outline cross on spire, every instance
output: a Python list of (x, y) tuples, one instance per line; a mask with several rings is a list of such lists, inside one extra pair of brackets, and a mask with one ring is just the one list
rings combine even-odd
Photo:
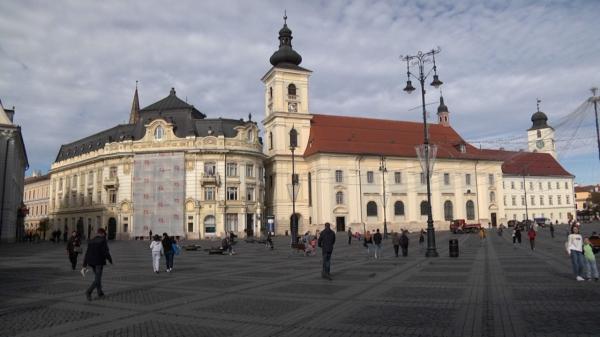
[(540, 109), (540, 105), (541, 101), (538, 97), (537, 100), (537, 110), (539, 113)]
[(284, 18), (283, 16), (284, 20), (284, 25), (287, 24), (287, 12), (285, 8), (284, 10)]

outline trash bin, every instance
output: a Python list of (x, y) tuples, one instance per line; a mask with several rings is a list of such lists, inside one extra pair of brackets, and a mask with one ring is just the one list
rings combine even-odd
[(459, 255), (459, 251), (458, 240), (456, 239), (452, 239), (450, 240), (449, 241), (449, 256), (452, 257), (458, 257)]

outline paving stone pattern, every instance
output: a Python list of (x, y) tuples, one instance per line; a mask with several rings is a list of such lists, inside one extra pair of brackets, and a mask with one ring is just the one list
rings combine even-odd
[[(332, 260), (333, 282), (320, 278), (321, 256), (305, 257), (286, 248), (288, 237), (275, 238), (275, 251), (270, 251), (260, 244), (240, 242), (235, 246), (236, 256), (209, 255), (203, 250), (184, 252), (176, 258), (173, 273), (165, 273), (163, 258), (160, 274), (153, 274), (148, 241), (109, 242), (115, 265), (105, 267), (103, 285), (106, 297), (87, 302), (83, 293), (94, 276), (90, 273), (84, 278), (76, 271), (71, 270), (62, 244), (0, 244), (0, 336), (83, 336), (212, 336), (476, 336), (530, 337), (555, 336), (600, 336), (600, 282), (577, 282), (571, 272), (570, 261), (564, 251), (565, 235), (552, 239), (547, 230), (540, 229), (535, 252), (530, 250), (528, 243), (513, 245), (508, 231), (502, 237), (491, 231), (484, 243), (476, 235), (437, 232), (439, 258), (424, 258), (425, 247), (420, 247), (416, 236), (412, 234), (408, 257), (394, 257), (390, 243), (385, 245), (383, 259), (370, 259), (359, 241), (347, 246), (344, 233), (335, 248)], [(457, 237), (460, 247), (460, 258), (449, 258), (447, 241)], [(583, 225), (584, 234), (600, 230), (600, 223)], [(203, 247), (216, 246), (219, 242), (195, 241)], [(555, 232), (564, 233), (564, 227)]]

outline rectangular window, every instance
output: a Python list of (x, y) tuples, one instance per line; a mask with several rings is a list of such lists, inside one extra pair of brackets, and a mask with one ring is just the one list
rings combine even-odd
[(269, 177), (269, 188), (272, 190), (274, 187), (274, 177), (275, 176), (271, 175)]
[(204, 190), (204, 200), (207, 201), (211, 201), (215, 200), (215, 188), (213, 187), (205, 187)]
[(538, 183), (539, 189), (540, 190), (542, 190), (543, 189), (542, 184), (541, 182)]
[(367, 171), (367, 183), (372, 184), (374, 182), (374, 178), (373, 171)]
[(512, 196), (512, 205), (515, 206), (516, 206), (516, 197), (514, 196)]
[(489, 174), (488, 177), (488, 181), (489, 185), (492, 185), (492, 187), (495, 183), (494, 175), (493, 174)]
[(206, 162), (208, 163), (204, 163), (204, 175), (209, 176), (214, 176), (216, 173), (216, 164), (213, 162)]
[(63, 187), (63, 178), (60, 178), (59, 181), (58, 186), (58, 190), (61, 191), (62, 191)]
[(557, 197), (557, 204), (560, 205), (562, 204), (562, 199), (560, 195), (558, 196)]
[(521, 196), (521, 206), (524, 206), (526, 201), (526, 200), (525, 196)]
[(465, 181), (466, 185), (471, 185), (471, 174), (466, 174), (465, 177)]
[(228, 214), (230, 213), (226, 214), (226, 230), (229, 231), (237, 232), (238, 230), (238, 215), (236, 214)]
[(237, 171), (237, 163), (227, 163), (226, 168), (226, 173), (227, 177), (236, 177), (238, 176)]
[(534, 206), (535, 204), (535, 200), (534, 196), (532, 196), (530, 197), (531, 201), (531, 205)]
[(254, 201), (254, 191), (255, 191), (254, 187), (247, 187), (246, 190), (246, 200), (249, 201)]
[(109, 178), (112, 178), (110, 179), (117, 177), (117, 168), (116, 166), (112, 166), (111, 168), (110, 166), (109, 174)]
[(548, 184), (548, 188), (549, 190), (552, 189), (551, 182), (546, 183)]
[(102, 193), (102, 192), (99, 188), (97, 191), (96, 202), (99, 204), (103, 203), (102, 202), (102, 197), (101, 199)]
[(565, 182), (565, 189), (568, 189), (569, 187), (569, 186), (568, 182)]
[(444, 185), (450, 185), (450, 177), (449, 173), (444, 173)]
[(128, 232), (128, 217), (123, 217), (123, 232)]
[(255, 177), (254, 176), (254, 165), (252, 164), (246, 164), (246, 177), (251, 178)]
[(511, 181), (511, 189), (515, 189), (515, 185), (514, 182)]
[(258, 167), (258, 176), (257, 178), (261, 180), (262, 182), (265, 177), (264, 176), (264, 168), (262, 167)]
[(540, 205), (543, 206), (544, 204), (544, 197), (542, 196), (540, 196)]
[(93, 200), (92, 201), (93, 195), (93, 190), (92, 188), (88, 188), (87, 193), (87, 204), (90, 205), (92, 204)]
[(560, 185), (559, 182), (556, 182), (556, 189), (560, 189)]
[(91, 171), (88, 173), (87, 184), (88, 186), (93, 185), (93, 171)]
[(503, 198), (503, 205), (506, 206), (507, 204), (506, 200), (507, 202), (507, 199), (505, 195)]
[(553, 196), (549, 196), (549, 200), (547, 201), (549, 201), (549, 205), (553, 205)]
[(238, 188), (236, 187), (227, 187), (227, 200), (237, 200), (238, 198)]
[(520, 182), (520, 189), (523, 190), (524, 188), (524, 183), (522, 182)]
[(336, 183), (342, 183), (343, 181), (343, 174), (342, 170), (336, 170), (335, 173), (335, 179)]
[(532, 190), (533, 190), (534, 187), (533, 182), (529, 182), (529, 189)]
[(109, 190), (109, 203), (114, 204), (116, 204), (117, 200), (117, 194), (115, 190)]
[(566, 197), (566, 204), (569, 205), (570, 205), (570, 197), (568, 194)]
[(402, 177), (401, 172), (394, 172), (394, 178), (395, 184), (401, 184), (402, 182)]
[(188, 216), (187, 228), (190, 233), (194, 231), (194, 217), (192, 216)]

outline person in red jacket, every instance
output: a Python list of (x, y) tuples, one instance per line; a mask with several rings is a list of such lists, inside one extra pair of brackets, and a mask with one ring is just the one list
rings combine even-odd
[(528, 231), (528, 237), (530, 242), (531, 250), (534, 250), (535, 248), (535, 242), (536, 234), (537, 234), (535, 230), (534, 230), (532, 226)]

